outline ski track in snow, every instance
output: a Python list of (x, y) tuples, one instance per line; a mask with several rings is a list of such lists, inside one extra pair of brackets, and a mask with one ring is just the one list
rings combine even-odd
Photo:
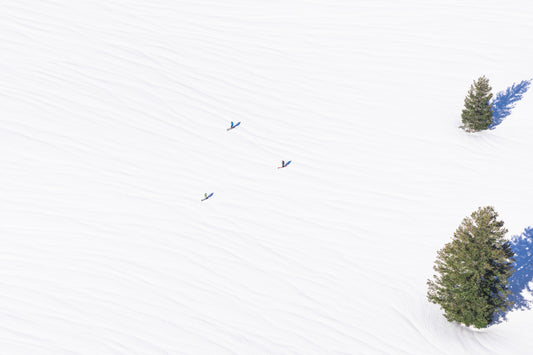
[[(533, 222), (527, 201), (532, 200), (530, 158), (533, 102), (528, 91), (497, 130), (470, 135), (458, 130), (463, 100), (471, 81), (485, 74), (496, 92), (531, 75), (532, 51), (526, 48), (533, 25), (529, 2), (393, 1), (255, 1), (94, 1), (82, 4), (60, 0), (40, 2), (23, 0), (4, 5), (0, 19), (0, 93), (1, 121), (0, 228), (0, 349), (7, 354), (474, 354), (529, 353), (532, 312), (513, 311), (506, 322), (478, 332), (446, 322), (437, 306), (428, 304), (424, 296), (436, 254), (464, 218), (479, 206), (494, 205), (513, 236)], [(230, 121), (243, 122), (236, 130), (226, 131)], [(293, 162), (285, 169), (276, 169), (282, 160)], [(215, 192), (213, 197), (200, 203), (204, 193)]]

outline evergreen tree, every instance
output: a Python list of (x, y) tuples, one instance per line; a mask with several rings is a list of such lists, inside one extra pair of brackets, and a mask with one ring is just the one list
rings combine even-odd
[(509, 242), (503, 238), (507, 231), (503, 226), (503, 221), (496, 220), (498, 216), (493, 207), (480, 207), (469, 218), (465, 218), (454, 234), (452, 241), (444, 246), (439, 252), (433, 269), (439, 274), (433, 276), (433, 280), (428, 280), (429, 289), (427, 295), (428, 301), (440, 305), (447, 320), (462, 323), (468, 326), (473, 325), (477, 328), (483, 328), (489, 325), (497, 311), (504, 311), (512, 305), (507, 296), (512, 292), (508, 288), (508, 279), (513, 273), (514, 254), (511, 249)]
[(464, 103), (465, 106), (462, 112), (462, 121), (463, 125), (462, 128), (469, 132), (485, 130), (491, 125), (493, 113), (490, 101), (493, 95), (491, 92), (492, 89), (489, 84), (489, 80), (484, 76), (473, 82)]

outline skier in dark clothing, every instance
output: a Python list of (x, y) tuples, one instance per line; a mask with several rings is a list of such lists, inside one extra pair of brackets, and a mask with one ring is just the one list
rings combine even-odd
[(285, 163), (286, 162), (282, 161), (282, 166), (280, 167), (285, 167)]

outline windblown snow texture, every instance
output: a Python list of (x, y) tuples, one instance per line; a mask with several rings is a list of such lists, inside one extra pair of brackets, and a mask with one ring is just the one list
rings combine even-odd
[[(526, 94), (499, 129), (470, 134), (458, 129), (465, 92), (472, 80), (486, 74), (495, 89), (532, 76), (533, 4), (523, 1), (405, 0), (358, 1), (338, 0), (225, 0), (153, 0), (33, 1), (4, 1), (0, 13), (0, 219), (0, 353), (5, 354), (131, 354), (530, 354), (532, 346), (533, 313), (523, 307), (509, 312), (504, 320), (481, 332), (446, 322), (439, 307), (426, 301), (426, 280), (431, 277), (437, 251), (449, 241), (462, 219), (480, 206), (493, 205), (513, 237), (532, 222), (533, 98)], [(526, 256), (512, 288), (525, 290), (530, 283)], [(297, 163), (282, 173), (274, 167), (288, 156)], [(525, 91), (525, 84), (511, 89), (505, 107)], [(238, 117), (247, 121), (231, 134), (224, 129)], [(205, 191), (215, 191), (218, 195), (200, 204)], [(513, 246), (523, 254), (525, 240)]]

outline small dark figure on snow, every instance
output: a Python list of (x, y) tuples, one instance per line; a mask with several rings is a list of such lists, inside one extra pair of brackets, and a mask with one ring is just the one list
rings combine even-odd
[(282, 163), (281, 167), (285, 167), (285, 163), (282, 159)]
[(234, 129), (241, 124), (240, 120), (239, 122), (235, 123), (232, 121), (231, 120), (231, 124), (229, 128), (227, 128), (227, 131), (233, 130)]

